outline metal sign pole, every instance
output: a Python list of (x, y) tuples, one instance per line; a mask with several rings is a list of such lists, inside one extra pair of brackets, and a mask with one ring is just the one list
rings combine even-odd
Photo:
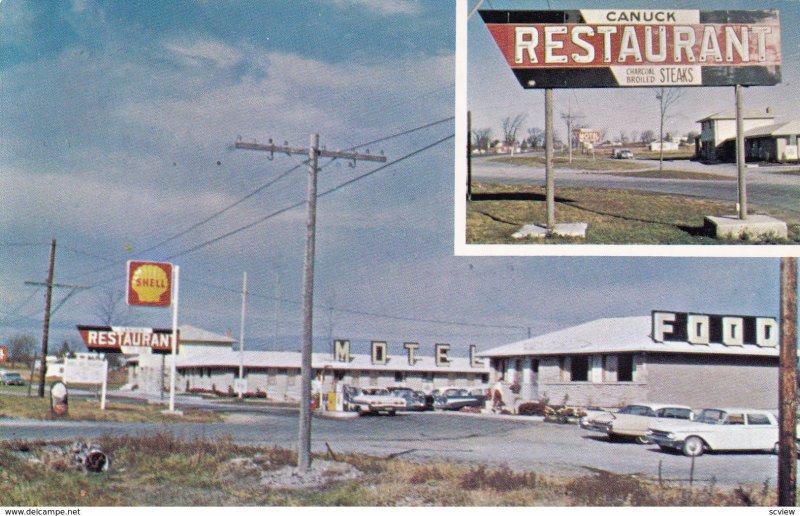
[(171, 413), (175, 412), (175, 397), (176, 375), (176, 359), (178, 332), (178, 314), (179, 292), (179, 266), (173, 267), (173, 285), (172, 318), (172, 329), (171, 352), (172, 359), (171, 364), (170, 390), (169, 411)]
[(103, 357), (104, 369), (101, 391), (101, 402), (100, 406), (101, 410), (105, 410), (106, 406), (107, 383), (108, 375), (108, 361)]
[(547, 229), (552, 231), (555, 226), (555, 197), (554, 193), (555, 187), (554, 181), (553, 162), (554, 131), (553, 122), (553, 90), (550, 88), (545, 88), (545, 144), (546, 166), (546, 208), (547, 212), (546, 219), (546, 225)]
[(239, 341), (239, 373), (238, 377), (239, 381), (239, 391), (238, 395), (239, 399), (243, 399), (244, 389), (244, 378), (243, 374), (244, 368), (243, 345), (244, 341), (245, 321), (247, 290), (247, 272), (244, 270), (243, 277), (242, 298), (241, 319)]
[(745, 175), (745, 157), (744, 134), (744, 128), (742, 106), (742, 86), (738, 84), (735, 87), (736, 119), (736, 155), (738, 183), (738, 216), (741, 221), (747, 219), (747, 201)]

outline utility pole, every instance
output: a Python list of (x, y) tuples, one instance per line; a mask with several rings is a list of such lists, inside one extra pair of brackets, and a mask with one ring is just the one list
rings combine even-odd
[(42, 354), (40, 365), (40, 374), (38, 390), (38, 397), (44, 398), (46, 375), (46, 360), (48, 352), (48, 348), (49, 330), (51, 314), (52, 294), (53, 288), (67, 288), (71, 290), (59, 306), (69, 297), (79, 289), (86, 289), (90, 287), (71, 285), (57, 284), (53, 283), (54, 277), (54, 272), (56, 245), (56, 240), (52, 238), (50, 248), (48, 274), (46, 283), (38, 282), (26, 281), (25, 285), (46, 286), (45, 309), (43, 321)]
[(780, 263), (780, 347), (779, 370), (779, 427), (778, 486), (778, 505), (795, 507), (796, 503), (796, 481), (797, 459), (796, 431), (797, 363), (797, 259), (793, 257), (783, 257)]
[(748, 215), (746, 184), (745, 171), (746, 171), (745, 162), (744, 129), (742, 98), (742, 86), (737, 84), (735, 88), (736, 131), (736, 150), (737, 172), (738, 198), (738, 216), (740, 220), (746, 220)]
[(271, 157), (276, 153), (308, 155), (307, 218), (306, 245), (303, 273), (303, 335), (301, 357), (301, 392), (298, 440), (298, 460), (297, 467), (301, 475), (307, 473), (311, 463), (311, 391), (313, 332), (313, 292), (316, 220), (318, 157), (324, 157), (359, 161), (385, 162), (387, 157), (353, 152), (330, 151), (319, 148), (319, 134), (311, 134), (309, 148), (291, 147), (287, 145), (274, 145), (271, 139), (268, 145), (235, 141), (235, 148), (270, 152)]

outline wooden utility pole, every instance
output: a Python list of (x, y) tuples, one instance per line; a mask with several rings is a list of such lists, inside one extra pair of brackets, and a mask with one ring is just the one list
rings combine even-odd
[(311, 390), (313, 335), (313, 294), (316, 218), (318, 158), (323, 157), (360, 161), (385, 162), (387, 157), (350, 152), (324, 150), (319, 148), (319, 134), (312, 134), (307, 148), (274, 145), (271, 140), (269, 144), (248, 143), (240, 141), (235, 142), (235, 148), (270, 152), (272, 157), (273, 153), (299, 154), (308, 155), (307, 220), (306, 245), (303, 274), (303, 333), (301, 357), (301, 392), (298, 440), (298, 457), (297, 468), (301, 474), (305, 474), (311, 466)]
[(797, 363), (797, 258), (783, 257), (780, 263), (780, 339), (779, 380), (779, 424), (780, 428), (778, 466), (778, 506), (792, 506), (796, 506), (796, 481), (797, 459), (796, 431)]
[(40, 375), (38, 389), (38, 397), (44, 398), (46, 375), (46, 361), (48, 353), (49, 328), (50, 324), (52, 299), (52, 292), (53, 288), (67, 288), (72, 290), (67, 296), (71, 296), (76, 290), (90, 288), (84, 286), (66, 285), (53, 283), (56, 246), (56, 240), (52, 238), (50, 248), (49, 261), (47, 281), (45, 283), (39, 282), (26, 281), (25, 285), (46, 286), (45, 307), (43, 321), (42, 352), (40, 364)]

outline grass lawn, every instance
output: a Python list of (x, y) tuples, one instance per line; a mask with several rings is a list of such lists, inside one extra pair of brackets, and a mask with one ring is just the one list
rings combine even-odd
[[(473, 186), (473, 200), (467, 205), (467, 244), (528, 244), (532, 243), (555, 244), (696, 244), (753, 243), (739, 240), (721, 241), (708, 236), (704, 229), (704, 217), (708, 215), (732, 215), (732, 203), (648, 192), (588, 188), (560, 188), (556, 190), (556, 222), (587, 222), (588, 228), (585, 240), (553, 237), (541, 240), (530, 239), (516, 240), (510, 236), (526, 224), (544, 224), (546, 217), (545, 191), (543, 187), (531, 186), (479, 184)], [(750, 205), (750, 213), (765, 213), (784, 221), (789, 225), (789, 239), (769, 242), (780, 244), (800, 244), (800, 212), (775, 209), (767, 210), (757, 205)]]
[[(36, 397), (37, 392), (35, 388), (31, 397), (23, 395), (6, 395), (0, 396), (0, 417), (23, 418), (45, 420), (57, 419), (62, 420), (106, 421), (123, 422), (221, 422), (222, 418), (212, 411), (193, 409), (183, 409), (183, 417), (161, 414), (165, 406), (159, 405), (132, 404), (107, 401), (105, 410), (100, 410), (100, 400), (70, 398), (68, 416), (62, 417), (51, 414), (49, 403), (49, 391), (45, 392), (45, 398)], [(27, 387), (18, 387), (27, 393)]]
[(343, 480), (331, 474), (321, 487), (294, 490), (282, 489), (262, 484), (263, 475), (295, 464), (296, 454), (288, 449), (242, 446), (224, 438), (212, 441), (179, 439), (164, 430), (151, 435), (136, 437), (105, 436), (96, 441), (111, 459), (111, 467), (106, 473), (88, 473), (72, 470), (64, 460), (51, 460), (46, 443), (12, 442), (0, 449), (0, 499), (4, 506), (738, 506), (747, 505), (774, 506), (777, 502), (774, 488), (765, 484), (723, 488), (711, 483), (696, 487), (651, 480), (638, 476), (599, 472), (573, 477), (560, 477), (525, 471), (444, 462), (421, 464), (401, 459), (337, 454), (336, 461), (356, 468), (357, 477)]
[[(579, 170), (604, 171), (609, 170), (642, 170), (644, 165), (629, 161), (612, 159), (597, 157), (597, 159), (586, 158), (575, 155), (571, 164), (566, 156), (560, 156), (554, 157), (553, 161), (555, 169), (564, 168)], [(514, 165), (541, 168), (545, 167), (545, 159), (544, 155), (524, 155), (513, 157), (509, 156), (494, 158), (490, 160)]]
[(736, 177), (719, 174), (684, 170), (679, 170), (667, 169), (660, 171), (657, 169), (650, 170), (626, 172), (621, 171), (604, 173), (607, 175), (622, 177), (650, 178), (661, 179), (706, 180), (713, 180), (736, 181)]

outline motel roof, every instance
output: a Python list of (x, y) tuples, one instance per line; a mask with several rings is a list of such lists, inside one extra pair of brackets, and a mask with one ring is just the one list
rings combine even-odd
[(189, 325), (179, 325), (181, 343), (200, 344), (230, 345), (237, 341), (230, 337), (218, 334)]
[(706, 345), (691, 344), (687, 342), (655, 342), (652, 338), (652, 319), (649, 315), (635, 317), (605, 318), (584, 323), (579, 325), (508, 344), (477, 353), (480, 357), (549, 356), (555, 356), (573, 354), (592, 354), (638, 352), (754, 356), (778, 357), (778, 349), (745, 344), (744, 346), (728, 346), (713, 343)]
[[(409, 364), (407, 355), (388, 355), (386, 364), (372, 364), (370, 354), (351, 354), (349, 362), (336, 362), (330, 353), (312, 353), (312, 366), (317, 369), (358, 370), (421, 372), (451, 372), (484, 374), (489, 372), (488, 364), (484, 362), (481, 367), (471, 367), (469, 357), (449, 357), (450, 365), (436, 366), (434, 356), (416, 355), (416, 362), (413, 366)], [(244, 368), (301, 368), (301, 352), (259, 351), (243, 351)], [(238, 367), (240, 362), (239, 350), (213, 349), (201, 355), (178, 356), (177, 368)]]

